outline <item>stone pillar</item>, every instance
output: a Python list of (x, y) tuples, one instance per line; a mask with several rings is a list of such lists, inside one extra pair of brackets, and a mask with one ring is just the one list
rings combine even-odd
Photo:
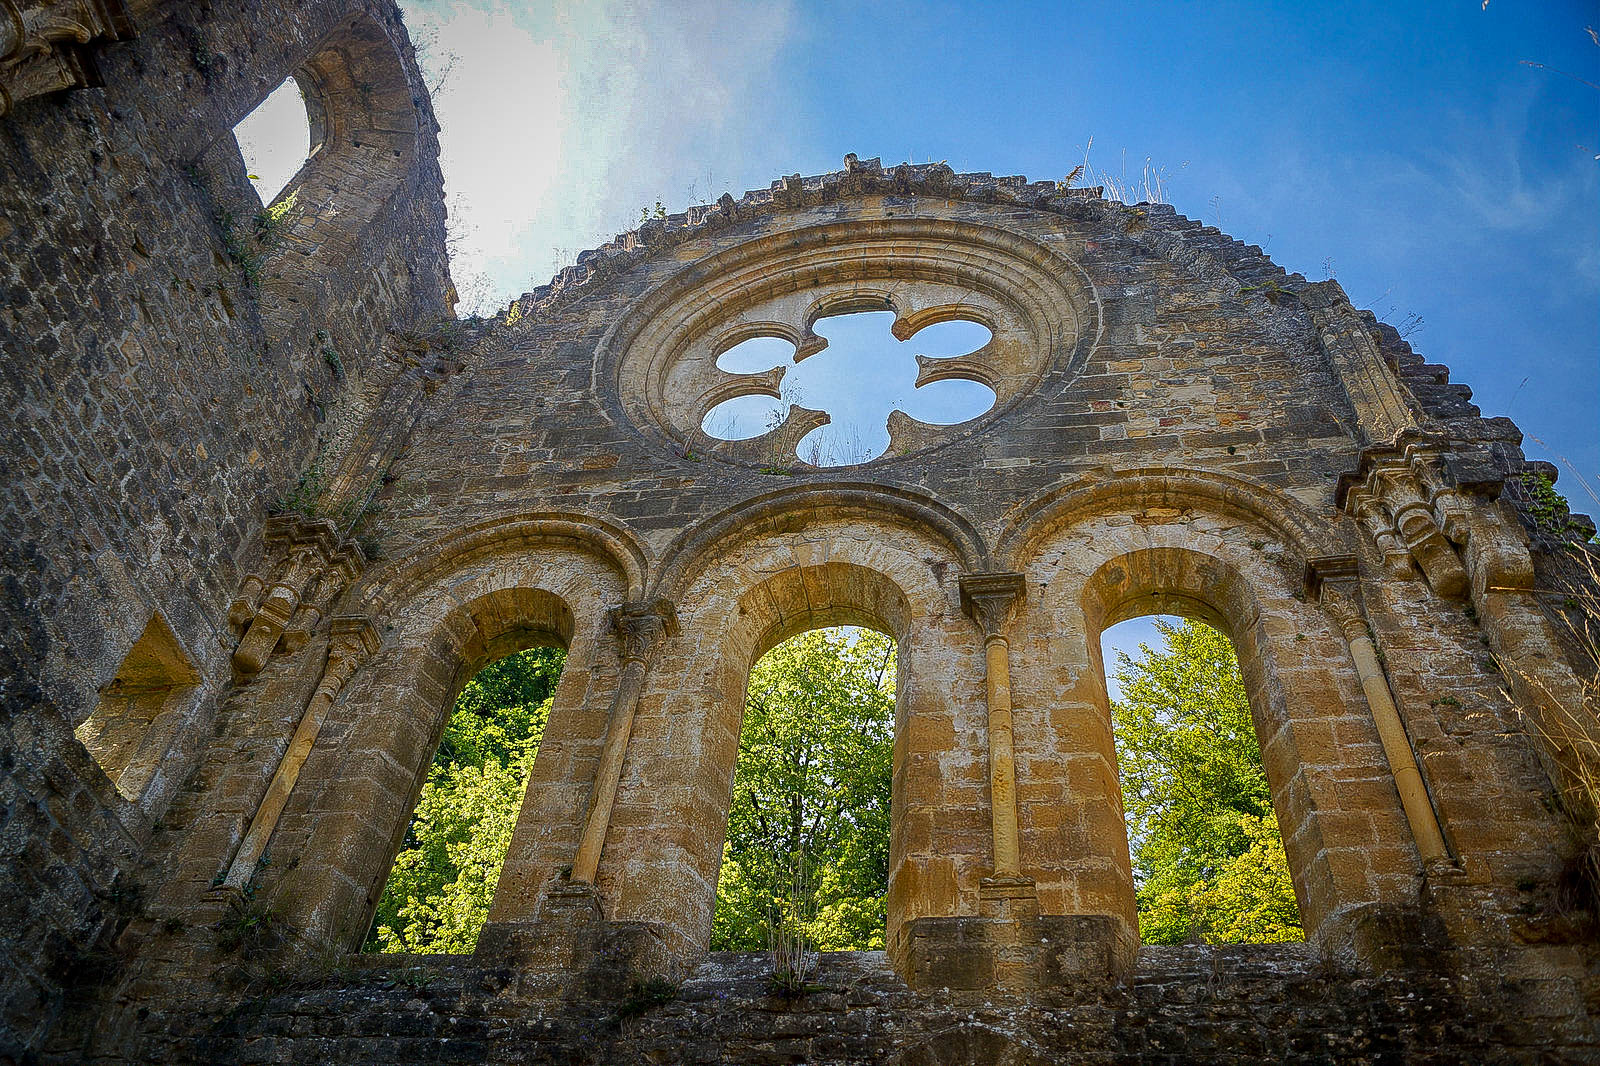
[(913, 988), (1022, 993), (1045, 987), (1099, 986), (1127, 972), (1135, 952), (1114, 916), (1106, 914), (1042, 914), (1034, 880), (1024, 874), (1020, 852), (1013, 738), (1009, 644), (1005, 631), (1025, 593), (1023, 574), (1004, 572), (966, 575), (959, 583), (962, 608), (980, 628), (984, 641), (994, 871), (979, 884), (978, 913), (917, 918), (908, 921), (894, 962)]
[(342, 617), (333, 620), (327, 661), (321, 681), (308, 703), (231, 865), (224, 884), (232, 889), (243, 889), (255, 871), (335, 699), (358, 665), (377, 649), (379, 641), (371, 625), (364, 617)]
[(1320, 560), (1314, 566), (1320, 602), (1338, 624), (1344, 637), (1418, 850), (1425, 864), (1450, 860), (1441, 828), (1366, 621), (1354, 559), (1344, 560)]
[(1021, 873), (1015, 781), (1009, 647), (1004, 631), (1025, 590), (1022, 574), (1009, 572), (966, 575), (958, 582), (963, 609), (979, 626), (985, 643), (986, 695), (988, 718), (988, 749), (995, 880), (1021, 880)]
[(610, 611), (610, 620), (618, 636), (623, 667), (608, 715), (608, 725), (584, 831), (571, 874), (573, 882), (594, 883), (618, 788), (638, 702), (648, 667), (659, 649), (662, 636), (677, 633), (676, 611), (669, 602), (659, 599), (642, 603), (628, 604)]

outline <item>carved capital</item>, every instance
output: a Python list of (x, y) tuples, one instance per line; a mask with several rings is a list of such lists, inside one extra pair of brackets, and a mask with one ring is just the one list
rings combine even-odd
[(1410, 577), (1414, 563), (1438, 594), (1448, 597), (1461, 596), (1467, 589), (1467, 575), (1456, 549), (1441, 527), (1452, 520), (1458, 536), (1463, 536), (1458, 494), (1445, 484), (1439, 466), (1439, 441), (1429, 437), (1419, 437), (1364, 453), (1358, 470), (1342, 479), (1338, 495), (1346, 512), (1359, 518), (1385, 558), (1386, 569), (1396, 578)]
[[(267, 521), (265, 555), (261, 573), (247, 576), (229, 610), (229, 621), (244, 634), (232, 658), (241, 675), (248, 677), (262, 670), (278, 646), (292, 653), (305, 645), (344, 590), (355, 582), (366, 562), (358, 546), (341, 538), (332, 522), (293, 515), (277, 515)], [(264, 598), (260, 590), (271, 586)]]
[(1333, 618), (1348, 642), (1366, 634), (1367, 626), (1361, 594), (1357, 562), (1354, 556), (1329, 556), (1310, 560), (1307, 566), (1307, 585), (1325, 611)]
[(339, 616), (331, 621), (327, 663), (317, 691), (330, 701), (338, 694), (360, 664), (376, 651), (380, 643), (377, 632), (368, 619), (360, 616)]
[(624, 663), (633, 662), (648, 663), (659, 648), (663, 636), (677, 635), (678, 627), (675, 606), (665, 599), (658, 598), (650, 601), (630, 603), (612, 609), (607, 613), (619, 640), (620, 656)]
[(51, 92), (99, 84), (86, 46), (99, 40), (120, 40), (133, 36), (132, 24), (122, 0), (0, 0), (0, 117), (9, 113), (17, 102)]
[(986, 642), (1002, 637), (1025, 593), (1025, 577), (1019, 572), (989, 572), (962, 576), (959, 580), (959, 591), (962, 609), (978, 626)]

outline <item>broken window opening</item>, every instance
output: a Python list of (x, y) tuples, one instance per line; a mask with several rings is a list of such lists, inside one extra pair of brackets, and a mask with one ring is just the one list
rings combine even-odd
[(296, 79), (291, 76), (268, 95), (253, 111), (234, 126), (233, 132), (246, 166), (247, 175), (264, 205), (273, 205), (313, 153), (311, 141), (311, 125), (304, 93)]
[(154, 614), (124, 659), (112, 681), (102, 689), (95, 712), (75, 729), (75, 735), (127, 800), (138, 802), (158, 776), (199, 678), (172, 629), (158, 612)]
[(1140, 939), (1146, 943), (1260, 943), (1304, 940), (1304, 933), (1250, 707), (1233, 643), (1223, 633), (1205, 623), (1168, 616), (1149, 616), (1123, 621), (1101, 633), (1103, 660), (1117, 664), (1106, 671), (1137, 899)]
[(495, 660), (472, 676), (455, 700), (400, 851), (393, 863), (363, 947), (364, 952), (438, 954), (472, 953), (487, 916), (524, 798), (567, 652), (558, 647), (535, 647)]

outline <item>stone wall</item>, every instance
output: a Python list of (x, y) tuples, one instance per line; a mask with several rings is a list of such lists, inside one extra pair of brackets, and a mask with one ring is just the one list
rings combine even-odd
[[(1163, 205), (1127, 206), (1053, 183), (864, 161), (643, 224), (483, 323), (451, 318), (433, 118), (396, 10), (386, 3), (282, 4), (235, 11), (183, 4), (136, 7), (71, 57), (95, 73), (16, 101), (0, 124), (7, 463), (0, 689), (5, 702), (2, 1056), (105, 1061), (573, 1061), (580, 1047), (597, 1061), (1144, 1061), (1226, 1054), (1308, 1061), (1442, 1061), (1582, 1057), (1594, 1048), (1593, 906), (1570, 891), (1582, 843), (1564, 806), (1592, 748), (1550, 726), (1587, 713), (1547, 575), (1584, 523), (1541, 533), (1513, 424), (1479, 417), (1468, 392), (1326, 282), (1313, 284)], [(705, 959), (747, 671), (762, 652), (791, 633), (841, 622), (879, 627), (900, 647), (887, 956), (829, 959), (824, 991), (781, 1005), (761, 995), (756, 959)], [(1237, 646), (1309, 944), (1222, 952), (1141, 950), (1098, 634), (1116, 621), (1159, 610), (1220, 626)], [(565, 646), (568, 660), (478, 953), (372, 983), (347, 977), (458, 689), (485, 661), (537, 643)], [(889, 452), (866, 464), (818, 469), (794, 448), (827, 414), (801, 409), (750, 442), (707, 437), (700, 419), (728, 395), (776, 394), (777, 376), (723, 373), (715, 359), (735, 339), (766, 334), (817, 352), (820, 317), (892, 309), (899, 337), (953, 317), (983, 322), (991, 343), (920, 371), (990, 384), (994, 410), (952, 428), (891, 416)], [(262, 219), (228, 129), (291, 71), (307, 93), (319, 150)], [(615, 1006), (645, 980), (687, 983), (674, 1003), (622, 1024)]]
[[(0, 412), (4, 592), (0, 604), (0, 700), (6, 707), (2, 849), (8, 934), (0, 948), (1, 1056), (32, 1044), (57, 1013), (64, 983), (81, 983), (108, 931), (137, 908), (132, 871), (152, 832), (210, 741), (218, 704), (230, 683), (228, 604), (261, 551), (265, 512), (291, 490), (323, 440), (359, 411), (358, 397), (406, 373), (386, 334), (438, 322), (448, 311), (441, 198), (432, 115), (396, 9), (383, 3), (215, 5), (132, 5), (123, 41), (90, 43), (99, 87), (20, 98), (0, 124)], [(309, 58), (357, 39), (388, 64), (364, 75), (374, 104), (410, 115), (414, 143), (384, 188), (351, 179), (315, 218), (290, 211), (281, 234), (259, 245), (254, 238), (259, 202), (247, 182), (230, 127)], [(73, 736), (157, 612), (170, 628), (199, 682), (177, 713), (184, 720), (150, 762), (161, 770), (133, 801), (119, 796)], [(349, 111), (326, 83), (330, 115)]]
[[(1145, 948), (1130, 982), (1095, 994), (1038, 996), (1026, 1003), (910, 991), (878, 952), (827, 954), (810, 990), (794, 996), (773, 993), (768, 960), (762, 955), (720, 954), (675, 989), (625, 990), (563, 1006), (529, 1005), (508, 972), (419, 960), (412, 967), (326, 975), (304, 986), (252, 996), (223, 1014), (154, 1018), (137, 1056), (141, 1061), (206, 1064), (326, 1063), (595, 1064), (662, 1062), (764, 1066), (768, 1064), (936, 1066), (1131, 1066), (1175, 1063), (1410, 1064), (1592, 1062), (1600, 1058), (1593, 1030), (1572, 1020), (1579, 1011), (1571, 986), (1512, 975), (1391, 974), (1358, 976), (1329, 969), (1299, 945)], [(85, 1062), (122, 1062), (122, 1056), (90, 1057)]]

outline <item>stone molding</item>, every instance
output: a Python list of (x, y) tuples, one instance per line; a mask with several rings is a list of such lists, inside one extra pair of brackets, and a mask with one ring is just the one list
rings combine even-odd
[(245, 577), (227, 615), (240, 639), (233, 653), (233, 664), (243, 678), (259, 673), (279, 645), (292, 654), (306, 643), (336, 599), (359, 577), (367, 562), (359, 546), (341, 537), (332, 522), (295, 515), (278, 515), (267, 519), (264, 558), (260, 570)]
[(100, 42), (124, 40), (135, 35), (131, 18), (123, 0), (0, 0), (0, 118), (9, 114), (18, 102), (53, 92), (99, 85), (99, 80), (86, 46)]

